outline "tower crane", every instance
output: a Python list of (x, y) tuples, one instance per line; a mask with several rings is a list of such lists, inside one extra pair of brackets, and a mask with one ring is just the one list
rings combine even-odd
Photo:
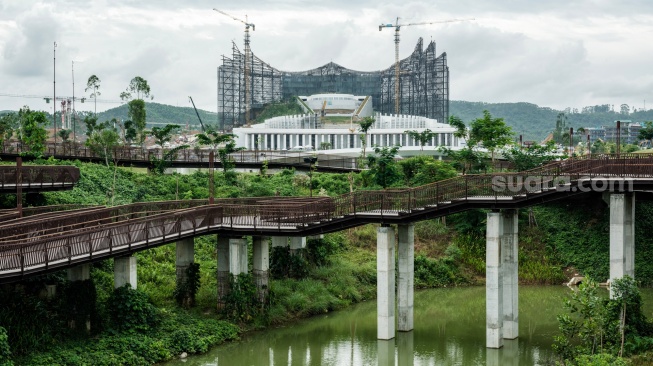
[(245, 19), (244, 21), (225, 12), (215, 8), (213, 10), (226, 16), (230, 17), (232, 19), (242, 23), (245, 25), (244, 43), (245, 49), (244, 74), (245, 94), (245, 118), (247, 127), (250, 127), (250, 67), (249, 63), (251, 57), (249, 28), (251, 27), (253, 32), (255, 30), (255, 26), (253, 23), (249, 23), (247, 15), (245, 15)]
[(400, 36), (399, 34), (401, 27), (409, 26), (422, 25), (426, 25), (444, 23), (458, 22), (463, 21), (475, 20), (474, 18), (462, 19), (453, 19), (440, 21), (424, 22), (415, 23), (399, 24), (399, 17), (397, 17), (395, 24), (383, 24), (379, 25), (379, 31), (381, 31), (385, 28), (395, 28), (395, 114), (399, 115), (400, 111), (400, 99), (399, 95), (400, 83), (400, 69), (399, 50)]

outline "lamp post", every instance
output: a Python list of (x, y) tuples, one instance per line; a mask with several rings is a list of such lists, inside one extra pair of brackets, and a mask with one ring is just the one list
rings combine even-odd
[(315, 167), (315, 165), (318, 159), (316, 155), (312, 157), (304, 157), (304, 162), (308, 164), (309, 164), (309, 174), (308, 172), (309, 178), (309, 197), (312, 197), (312, 177)]
[(56, 147), (57, 138), (56, 115), (56, 50), (57, 44), (55, 40), (54, 44), (53, 53), (53, 102), (54, 100), (53, 107), (53, 117), (54, 137), (54, 141)]

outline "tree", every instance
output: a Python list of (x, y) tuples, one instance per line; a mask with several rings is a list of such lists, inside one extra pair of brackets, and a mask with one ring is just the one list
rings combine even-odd
[(552, 140), (543, 145), (532, 145), (525, 148), (518, 146), (513, 146), (504, 153), (505, 158), (514, 165), (516, 171), (523, 171), (535, 168), (543, 165), (557, 158), (555, 144)]
[(150, 130), (150, 135), (154, 137), (156, 144), (163, 148), (164, 144), (171, 141), (173, 132), (175, 132), (175, 130), (180, 128), (180, 126), (176, 124), (167, 124), (164, 128), (157, 127), (153, 127), (151, 131)]
[(87, 82), (87, 86), (84, 91), (92, 90), (92, 92), (90, 96), (94, 99), (95, 105), (94, 110), (95, 110), (94, 114), (97, 115), (97, 96), (102, 95), (99, 91), (100, 85), (101, 80), (95, 75), (91, 75), (88, 79)]
[(630, 108), (628, 104), (621, 104), (620, 109), (620, 113), (624, 115), (628, 115), (630, 112)]
[(407, 134), (420, 144), (420, 151), (423, 151), (424, 146), (430, 141), (431, 141), (433, 137), (437, 135), (438, 134), (434, 132), (429, 129), (427, 129), (419, 133), (417, 130), (408, 130), (404, 132), (407, 133)]
[(86, 132), (87, 138), (90, 138), (94, 130), (98, 127), (97, 120), (97, 116), (94, 116), (86, 115), (83, 121), (86, 127)]
[(434, 159), (432, 156), (417, 156), (398, 161), (398, 164), (402, 171), (405, 184), (409, 186), (417, 186), (426, 184), (437, 181), (454, 177), (458, 175), (457, 171), (450, 163)]
[(457, 129), (454, 133), (454, 137), (461, 138), (467, 138), (468, 134), (467, 128), (464, 122), (459, 117), (452, 115), (449, 119), (449, 125)]
[(120, 145), (120, 137), (118, 133), (111, 125), (108, 121), (107, 121), (95, 127), (90, 135), (87, 139), (85, 144), (93, 151), (105, 160), (105, 164), (110, 167), (109, 158), (113, 149)]
[(486, 110), (483, 111), (484, 117), (474, 120), (471, 125), (469, 144), (474, 145), (478, 144), (490, 151), (492, 162), (494, 162), (495, 152), (498, 149), (512, 142), (513, 133), (511, 128), (505, 124), (503, 118), (492, 118), (490, 112)]
[(47, 138), (47, 134), (45, 127), (49, 122), (45, 113), (46, 112), (40, 112), (32, 111), (26, 106), (19, 110), (18, 117), (20, 125), (19, 138), (22, 144), (26, 145), (31, 155), (38, 156), (42, 155), (45, 150), (45, 145)]
[(11, 112), (0, 116), (0, 146), (3, 145), (5, 140), (9, 140), (13, 134), (15, 129), (19, 126), (19, 121), (18, 117), (15, 113)]
[(140, 145), (143, 145), (146, 137), (145, 129), (146, 127), (146, 115), (145, 102), (140, 99), (133, 99), (128, 104), (128, 116), (133, 123), (134, 128), (137, 134), (137, 140)]
[(651, 121), (647, 121), (645, 122), (644, 123), (644, 127), (639, 130), (638, 139), (648, 141), (651, 145), (652, 148), (653, 146), (653, 122)]
[(560, 144), (564, 142), (564, 137), (563, 139), (564, 134), (568, 131), (567, 126), (567, 117), (564, 112), (563, 114), (562, 112), (557, 114), (556, 120), (555, 129), (553, 132), (553, 141)]
[(473, 146), (468, 145), (460, 150), (453, 150), (447, 147), (442, 146), (438, 150), (446, 155), (454, 161), (454, 166), (461, 171), (463, 175), (470, 173), (479, 172), (487, 167), (486, 160), (488, 155), (478, 150)]
[(67, 143), (71, 133), (71, 130), (66, 129), (62, 129), (58, 131), (57, 134), (61, 139), (63, 143)]
[(375, 119), (371, 117), (364, 117), (359, 123), (359, 131), (363, 133), (360, 137), (361, 138), (362, 146), (362, 158), (365, 159), (366, 153), (367, 139), (368, 133), (375, 121)]
[(329, 142), (321, 142), (319, 148), (321, 150), (329, 150), (331, 147), (331, 143)]
[(381, 147), (375, 146), (374, 151), (375, 155), (371, 155), (367, 157), (369, 167), (371, 173), (374, 177), (376, 183), (385, 189), (401, 179), (401, 174), (394, 159), (400, 147), (401, 146)]
[(124, 136), (125, 142), (130, 144), (134, 141), (135, 141), (138, 135), (138, 131), (137, 130), (134, 122), (130, 120), (128, 120), (124, 122)]
[(231, 134), (222, 134), (212, 128), (208, 128), (205, 132), (196, 135), (197, 141), (200, 145), (207, 145), (211, 147), (211, 150), (218, 153), (218, 157), (222, 165), (225, 176), (228, 180), (234, 180), (233, 171), (232, 171), (236, 164), (231, 159), (229, 155), (238, 151), (244, 150), (244, 147), (236, 148), (236, 142), (234, 141), (235, 135)]

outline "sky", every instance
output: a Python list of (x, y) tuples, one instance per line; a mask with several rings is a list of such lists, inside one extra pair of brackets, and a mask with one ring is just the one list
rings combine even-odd
[[(350, 69), (372, 71), (388, 68), (394, 61), (394, 29), (378, 30), (379, 23), (395, 23), (400, 16), (400, 24), (473, 18), (469, 21), (402, 27), (399, 57), (404, 58), (411, 53), (419, 37), (436, 42), (438, 54), (446, 51), (450, 73), (450, 99), (480, 102), (528, 102), (555, 109), (580, 108), (591, 105), (612, 104), (617, 111), (623, 103), (639, 109), (653, 109), (653, 0), (474, 0), (338, 1), (274, 0), (269, 1), (147, 0), (0, 0), (0, 110), (17, 109), (25, 105), (36, 110), (52, 111), (53, 103), (46, 103), (43, 97), (51, 97), (56, 90), (57, 97), (70, 97), (74, 94), (76, 98), (88, 97), (91, 92), (84, 90), (89, 77), (94, 74), (101, 80), (97, 108), (99, 112), (120, 105), (120, 96), (134, 76), (143, 76), (151, 87), (154, 102), (191, 108), (188, 96), (192, 96), (198, 108), (215, 112), (217, 108), (217, 70), (223, 55), (230, 56), (232, 40), (243, 50), (244, 25), (211, 9), (216, 8), (256, 25), (251, 37), (252, 51), (261, 59), (280, 70), (297, 71), (311, 69), (332, 61)], [(76, 110), (93, 111), (94, 105), (88, 98), (84, 104), (77, 99)]]

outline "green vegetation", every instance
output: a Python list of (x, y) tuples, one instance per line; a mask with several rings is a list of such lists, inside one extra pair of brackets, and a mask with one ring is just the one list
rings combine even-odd
[(302, 107), (296, 102), (296, 98), (289, 99), (291, 100), (280, 102), (274, 102), (266, 105), (259, 111), (255, 111), (256, 118), (255, 119), (256, 123), (260, 123), (265, 121), (267, 119), (274, 117), (288, 115), (295, 115), (304, 114)]
[(607, 299), (599, 295), (597, 283), (589, 279), (582, 283), (578, 291), (572, 293), (571, 298), (564, 303), (569, 313), (558, 316), (561, 335), (556, 337), (554, 347), (565, 363), (580, 365), (602, 365), (629, 364), (621, 357), (645, 352), (653, 348), (653, 325), (642, 312), (641, 305), (641, 297), (635, 281), (631, 277), (627, 276), (612, 283), (613, 299)]

